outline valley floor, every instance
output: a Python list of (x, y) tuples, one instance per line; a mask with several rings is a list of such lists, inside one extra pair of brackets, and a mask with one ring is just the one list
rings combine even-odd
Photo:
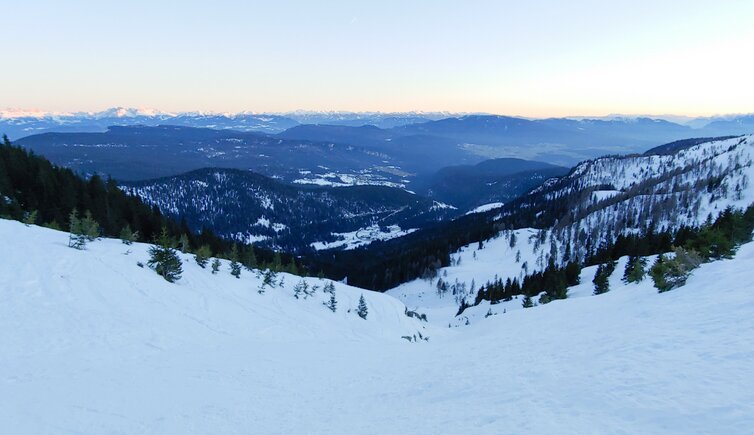
[[(183, 278), (176, 284), (167, 284), (153, 272), (134, 263), (146, 260), (146, 245), (127, 247), (114, 240), (100, 240), (80, 252), (66, 247), (66, 234), (0, 220), (0, 425), (5, 433), (308, 433), (546, 433), (553, 434), (751, 433), (754, 421), (754, 244), (743, 245), (735, 259), (703, 265), (683, 288), (659, 295), (648, 280), (628, 287), (616, 282), (608, 294), (586, 297), (588, 283), (573, 291), (585, 296), (524, 310), (512, 310), (457, 328), (408, 320), (398, 299), (337, 284), (338, 312), (330, 312), (317, 300), (294, 300), (290, 289), (297, 279), (286, 275), (287, 286), (257, 294), (259, 281), (247, 272), (237, 281), (224, 269), (216, 276), (186, 260)], [(366, 322), (348, 311), (363, 292), (371, 310)], [(411, 344), (399, 337), (421, 332), (431, 339)]]

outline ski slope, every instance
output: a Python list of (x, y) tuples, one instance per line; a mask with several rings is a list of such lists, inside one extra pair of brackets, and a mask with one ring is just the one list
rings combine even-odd
[[(743, 245), (735, 259), (702, 265), (683, 288), (658, 295), (649, 281), (625, 286), (618, 279), (620, 264), (607, 294), (590, 297), (589, 268), (583, 270), (582, 285), (568, 291), (573, 298), (527, 309), (511, 309), (486, 318), (479, 314), (470, 325), (449, 328), (431, 319), (426, 323), (404, 316), (404, 305), (391, 295), (373, 293), (335, 283), (339, 309), (334, 313), (323, 306), (324, 292), (306, 300), (294, 299), (291, 288), (299, 279), (286, 274), (284, 286), (257, 293), (261, 281), (245, 270), (239, 280), (231, 277), (225, 263), (217, 276), (187, 260), (182, 280), (170, 285), (152, 271), (135, 264), (147, 261), (147, 246), (104, 239), (89, 244), (84, 252), (68, 248), (65, 233), (0, 219), (0, 427), (3, 433), (291, 434), (496, 433), (600, 434), (619, 433), (750, 433), (754, 423), (754, 297), (753, 286), (754, 244)], [(353, 311), (362, 292), (368, 302), (368, 319), (360, 319)], [(410, 343), (399, 337), (420, 332), (430, 340)], [(490, 307), (469, 308), (470, 315), (486, 312)], [(310, 278), (311, 285), (325, 282)]]

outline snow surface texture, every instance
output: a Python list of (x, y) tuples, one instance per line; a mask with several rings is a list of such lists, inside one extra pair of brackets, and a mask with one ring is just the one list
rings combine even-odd
[[(742, 247), (735, 259), (701, 266), (683, 288), (658, 295), (649, 281), (625, 286), (614, 277), (610, 293), (589, 297), (588, 283), (568, 291), (574, 298), (524, 310), (491, 306), (496, 315), (480, 317), (468, 327), (446, 328), (405, 317), (403, 304), (388, 295), (366, 292), (337, 283), (338, 312), (333, 313), (321, 304), (328, 297), (320, 290), (313, 299), (296, 300), (290, 289), (299, 279), (285, 274), (286, 287), (257, 292), (261, 281), (245, 270), (239, 280), (231, 277), (225, 262), (218, 276), (197, 266), (185, 255), (183, 279), (172, 285), (135, 262), (147, 260), (146, 245), (125, 246), (116, 240), (98, 240), (81, 252), (66, 247), (67, 234), (0, 219), (0, 421), (4, 433), (322, 433), (528, 433), (589, 434), (626, 433), (750, 433), (754, 423), (754, 292), (751, 287), (754, 243)], [(362, 292), (367, 300), (369, 316), (363, 321), (353, 311)], [(411, 344), (400, 335), (429, 334), (430, 340)], [(585, 283), (593, 271), (585, 268)], [(311, 285), (326, 282), (309, 278)], [(490, 310), (482, 305), (469, 310)]]

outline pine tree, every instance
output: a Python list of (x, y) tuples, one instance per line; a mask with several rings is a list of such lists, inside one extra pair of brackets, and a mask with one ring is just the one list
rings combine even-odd
[(596, 272), (593, 280), (594, 288), (594, 295), (604, 294), (609, 291), (609, 278), (613, 273), (615, 269), (616, 265), (616, 261), (611, 261), (599, 265)]
[(83, 234), (88, 241), (93, 241), (99, 237), (100, 233), (99, 225), (93, 217), (90, 211), (86, 210), (85, 217), (81, 221), (81, 229)]
[(276, 275), (271, 269), (267, 269), (264, 273), (263, 278), (263, 282), (262, 282), (258, 291), (260, 294), (264, 293), (265, 286), (271, 288), (275, 286), (275, 281)]
[(323, 292), (333, 294), (335, 293), (335, 287), (332, 281), (331, 281), (324, 285)]
[(645, 268), (646, 266), (646, 259), (638, 256), (630, 256), (627, 263), (624, 271), (623, 282), (626, 283), (636, 283), (641, 282), (644, 278), (646, 274)]
[(137, 239), (137, 233), (133, 232), (129, 224), (122, 228), (120, 234), (120, 238), (123, 244), (130, 245)]
[(76, 209), (73, 209), (69, 216), (69, 242), (68, 246), (78, 250), (84, 249), (87, 239), (82, 228), (81, 220), (78, 216)]
[(156, 245), (151, 246), (149, 250), (150, 259), (147, 264), (152, 268), (167, 281), (172, 283), (180, 279), (182, 271), (182, 264), (177, 252), (172, 246), (172, 241), (167, 232), (167, 230), (164, 226)]
[(334, 312), (336, 312), (337, 306), (337, 302), (335, 294), (335, 292), (332, 292), (328, 301), (323, 303), (323, 304), (327, 306), (327, 308)]
[(217, 274), (220, 268), (221, 264), (219, 260), (220, 259), (214, 258), (211, 265), (212, 270), (212, 274)]
[(530, 308), (534, 306), (531, 298), (529, 295), (525, 295), (522, 301), (522, 307), (525, 308)]
[(33, 210), (33, 211), (25, 213), (24, 220), (23, 218), (23, 222), (26, 226), (35, 225), (37, 222), (37, 217), (38, 213), (37, 210)]
[(363, 293), (360, 297), (358, 307), (357, 309), (357, 313), (362, 319), (366, 319), (368, 314), (368, 310)]
[(229, 257), (230, 263), (231, 275), (237, 278), (240, 278), (241, 270), (241, 266), (238, 262), (238, 249), (236, 244), (233, 244)]
[(685, 285), (686, 281), (692, 270), (699, 266), (702, 261), (701, 257), (693, 251), (688, 251), (682, 248), (674, 248), (675, 257), (671, 259), (667, 259), (661, 254), (651, 269), (649, 273), (653, 280), (655, 285), (659, 292), (664, 292)]
[(295, 285), (293, 289), (295, 298), (298, 299), (302, 297), (306, 298), (308, 289), (308, 285), (306, 281), (302, 279)]
[(196, 262), (201, 268), (205, 268), (208, 262), (209, 262), (209, 258), (212, 254), (210, 247), (207, 245), (202, 245), (196, 250), (195, 257)]

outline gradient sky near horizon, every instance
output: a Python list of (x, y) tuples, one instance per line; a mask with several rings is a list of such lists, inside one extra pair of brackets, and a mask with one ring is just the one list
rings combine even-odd
[(484, 112), (535, 117), (576, 115), (637, 114), (703, 115), (754, 112), (754, 1), (563, 1), (555, 0), (507, 1), (222, 1), (25, 1), (4, 1), (0, 31), (4, 64), (0, 71), (0, 107), (62, 111), (92, 111), (114, 106), (147, 107), (170, 111), (267, 111), (311, 110)]

